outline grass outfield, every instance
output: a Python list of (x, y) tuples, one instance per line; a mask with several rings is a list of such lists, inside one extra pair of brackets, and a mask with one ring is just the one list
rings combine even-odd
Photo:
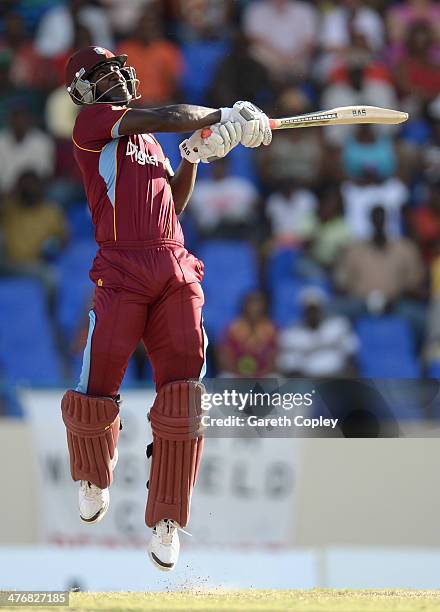
[[(70, 608), (43, 608), (54, 612), (58, 610), (83, 611), (97, 610), (140, 611), (215, 611), (222, 610), (230, 612), (237, 611), (275, 611), (294, 610), (304, 612), (386, 612), (391, 611), (395, 612), (440, 611), (440, 591), (368, 590), (334, 590), (315, 589), (307, 591), (256, 590), (248, 591), (219, 591), (203, 592), (191, 591), (174, 593), (71, 593), (70, 598)], [(42, 610), (41, 606), (33, 608), (21, 608), (21, 610)], [(12, 610), (18, 608), (6, 608)]]

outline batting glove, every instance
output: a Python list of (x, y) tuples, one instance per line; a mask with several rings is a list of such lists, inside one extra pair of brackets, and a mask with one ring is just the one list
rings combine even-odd
[(241, 144), (247, 147), (257, 147), (261, 145), (269, 145), (273, 139), (268, 116), (260, 109), (251, 103), (246, 101), (237, 101), (232, 108), (221, 108), (221, 121), (236, 121), (240, 123), (242, 128), (242, 135)]
[(225, 156), (242, 140), (242, 129), (239, 122), (228, 121), (224, 124), (218, 123), (210, 127), (210, 135), (206, 138), (202, 138), (202, 130), (196, 131), (190, 138), (183, 141), (179, 147), (182, 158), (192, 163), (198, 163), (200, 160), (204, 163), (209, 163)]

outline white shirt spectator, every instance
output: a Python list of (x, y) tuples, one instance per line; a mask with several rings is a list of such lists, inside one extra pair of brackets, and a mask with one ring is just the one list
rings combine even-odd
[(197, 182), (191, 200), (191, 209), (194, 213), (201, 230), (212, 230), (222, 221), (237, 223), (249, 221), (252, 217), (258, 196), (258, 192), (253, 184), (244, 178), (235, 176), (227, 176), (218, 180), (205, 179)]
[(246, 9), (243, 16), (243, 27), (245, 34), (252, 38), (261, 39), (280, 52), (288, 54), (301, 54), (306, 46), (314, 44), (317, 28), (317, 15), (315, 9), (310, 5), (303, 2), (290, 0), (281, 9), (269, 0), (262, 0), (259, 2), (251, 3)]
[(298, 372), (304, 376), (319, 377), (337, 376), (343, 372), (347, 364), (347, 360), (358, 351), (358, 341), (351, 329), (348, 320), (342, 317), (325, 318), (316, 330), (302, 324), (289, 327), (280, 333), (279, 338), (280, 353), (278, 360), (278, 367), (281, 373), (287, 375), (293, 372)]
[(54, 145), (52, 139), (39, 129), (35, 128), (28, 131), (24, 138), (20, 141), (17, 141), (9, 130), (3, 130), (0, 134), (0, 190), (5, 192), (9, 191), (13, 188), (18, 177), (26, 170), (33, 170), (41, 177), (45, 178), (53, 175), (54, 165)]
[(401, 222), (401, 209), (408, 199), (409, 195), (408, 189), (402, 181), (394, 176), (381, 183), (374, 183), (366, 185), (361, 185), (348, 181), (343, 184), (341, 190), (344, 203), (345, 215), (352, 239), (368, 239), (372, 236), (371, 211), (375, 206), (383, 206), (386, 212), (386, 233), (391, 238), (400, 237), (402, 233)]
[[(322, 19), (320, 38), (320, 42), (323, 48), (327, 50), (343, 49), (350, 45), (349, 23), (350, 15), (348, 11), (345, 7), (337, 6), (330, 10), (325, 12)], [(376, 11), (369, 7), (360, 5), (354, 16), (352, 26), (356, 32), (362, 34), (367, 41), (370, 48), (374, 51), (378, 51), (383, 47), (385, 34), (384, 23)]]
[(317, 206), (317, 198), (311, 191), (304, 189), (296, 189), (289, 197), (281, 193), (275, 193), (268, 197), (266, 208), (267, 215), (271, 222), (272, 233), (275, 238), (294, 237), (300, 238), (308, 236), (313, 231), (315, 224), (315, 213)]
[[(42, 17), (37, 30), (35, 41), (35, 47), (39, 54), (45, 57), (53, 57), (68, 51), (73, 46), (74, 38), (74, 25), (71, 13), (67, 5), (61, 5), (55, 7), (50, 10)], [(90, 6), (85, 6), (78, 12), (78, 22), (89, 30), (92, 38), (93, 44), (112, 49), (114, 45), (109, 22), (106, 12), (98, 7)]]
[(154, 0), (126, 0), (121, 2), (121, 0), (101, 0), (101, 4), (106, 6), (111, 21), (112, 29), (120, 35), (126, 36), (135, 28), (137, 20), (145, 9), (146, 5), (150, 4), (154, 4)]

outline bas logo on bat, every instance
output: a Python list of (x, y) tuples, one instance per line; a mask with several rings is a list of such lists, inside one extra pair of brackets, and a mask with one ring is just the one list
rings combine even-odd
[(354, 117), (365, 116), (367, 115), (366, 109), (364, 108), (360, 109), (353, 109), (352, 113)]

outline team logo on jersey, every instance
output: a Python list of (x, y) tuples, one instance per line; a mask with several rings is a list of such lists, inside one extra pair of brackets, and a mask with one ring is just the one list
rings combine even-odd
[(94, 47), (94, 51), (99, 54), (104, 55), (106, 54), (105, 50), (101, 47)]
[(126, 156), (130, 156), (132, 161), (134, 160), (141, 165), (153, 165), (157, 167), (159, 163), (157, 154), (150, 154), (146, 151), (140, 149), (136, 144), (129, 140), (127, 144), (126, 152)]

